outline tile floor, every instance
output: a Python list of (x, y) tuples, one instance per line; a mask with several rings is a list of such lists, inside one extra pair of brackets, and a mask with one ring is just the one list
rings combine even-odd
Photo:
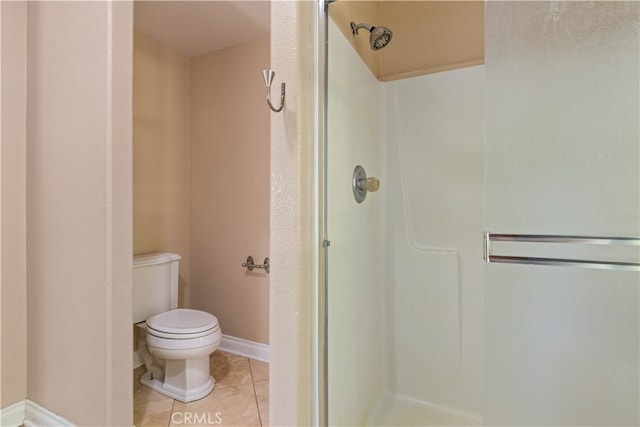
[(216, 382), (214, 391), (205, 398), (187, 404), (174, 400), (141, 385), (138, 378), (145, 372), (144, 366), (134, 369), (134, 422), (136, 427), (149, 426), (185, 427), (218, 425), (223, 426), (269, 426), (269, 364), (218, 350), (211, 357), (211, 372)]

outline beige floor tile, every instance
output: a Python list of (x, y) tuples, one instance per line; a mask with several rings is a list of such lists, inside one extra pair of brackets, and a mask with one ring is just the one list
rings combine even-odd
[(230, 426), (269, 426), (269, 364), (220, 351), (215, 351), (211, 358), (211, 372), (216, 380), (215, 389), (210, 395), (200, 400), (186, 404), (167, 397), (140, 384), (139, 379), (145, 371), (144, 366), (135, 369), (133, 385), (134, 403), (134, 422), (137, 427), (146, 426), (209, 426), (213, 425)]
[(211, 359), (211, 373), (216, 382), (216, 388), (232, 387), (242, 385), (252, 384), (251, 371), (249, 365), (249, 358), (238, 356), (227, 353), (216, 351)]
[(138, 404), (142, 403), (155, 401), (160, 400), (172, 400), (172, 399), (147, 387), (143, 386), (140, 382), (140, 378), (146, 371), (143, 365), (140, 367), (135, 369), (134, 372), (133, 386), (134, 404)]
[(261, 422), (263, 427), (269, 427), (269, 381), (254, 382), (254, 387), (256, 395)]
[(259, 361), (253, 359), (249, 359), (253, 382), (257, 382), (262, 381), (269, 380), (269, 364), (265, 362)]
[(210, 395), (200, 400), (186, 404), (176, 401), (173, 408), (173, 422), (171, 426), (177, 426), (186, 425), (185, 416), (192, 420), (189, 426), (201, 425), (206, 426), (212, 423), (222, 426), (260, 426), (260, 418), (252, 384), (232, 386), (228, 385), (221, 388), (216, 387)]
[(173, 399), (164, 399), (148, 402), (138, 403), (134, 405), (134, 423), (136, 427), (149, 426), (169, 426), (171, 417), (172, 409), (174, 403)]

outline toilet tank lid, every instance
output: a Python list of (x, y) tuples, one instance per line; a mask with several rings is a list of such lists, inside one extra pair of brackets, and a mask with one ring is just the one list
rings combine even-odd
[(151, 253), (136, 255), (133, 258), (133, 267), (142, 267), (146, 266), (153, 265), (175, 261), (179, 261), (182, 257), (179, 255), (174, 253), (162, 252), (155, 252)]

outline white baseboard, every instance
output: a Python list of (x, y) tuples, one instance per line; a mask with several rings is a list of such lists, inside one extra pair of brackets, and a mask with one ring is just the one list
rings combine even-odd
[[(223, 334), (219, 349), (231, 353), (269, 363), (269, 345), (264, 344), (230, 336)], [(143, 365), (144, 363), (138, 351), (134, 351), (133, 358), (133, 369)]]
[(251, 341), (223, 334), (219, 349), (231, 353), (269, 363), (269, 345)]
[(32, 401), (27, 399), (0, 410), (0, 425), (10, 427), (17, 427), (23, 425), (27, 427), (73, 427), (72, 423)]
[(71, 422), (43, 407), (27, 399), (26, 402), (24, 426), (29, 427), (61, 427), (74, 426)]
[(8, 427), (15, 427), (20, 426), (23, 424), (25, 417), (25, 401), (23, 400), (0, 410), (0, 425)]

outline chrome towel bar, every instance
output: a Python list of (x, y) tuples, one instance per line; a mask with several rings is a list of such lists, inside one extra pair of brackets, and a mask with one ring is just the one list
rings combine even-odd
[(490, 241), (539, 242), (564, 243), (593, 244), (629, 245), (640, 246), (640, 237), (629, 237), (625, 236), (615, 237), (587, 236), (563, 235), (542, 235), (520, 234), (508, 234), (488, 233), (487, 231), (486, 235)]
[(524, 256), (498, 255), (492, 253), (492, 242), (507, 242), (554, 243), (580, 245), (640, 246), (640, 237), (620, 236), (590, 236), (568, 235), (545, 235), (523, 234), (503, 234), (486, 232), (484, 238), (484, 258), (487, 263), (527, 264), (553, 266), (564, 266), (618, 270), (640, 271), (640, 262), (614, 261), (594, 259), (578, 259)]

